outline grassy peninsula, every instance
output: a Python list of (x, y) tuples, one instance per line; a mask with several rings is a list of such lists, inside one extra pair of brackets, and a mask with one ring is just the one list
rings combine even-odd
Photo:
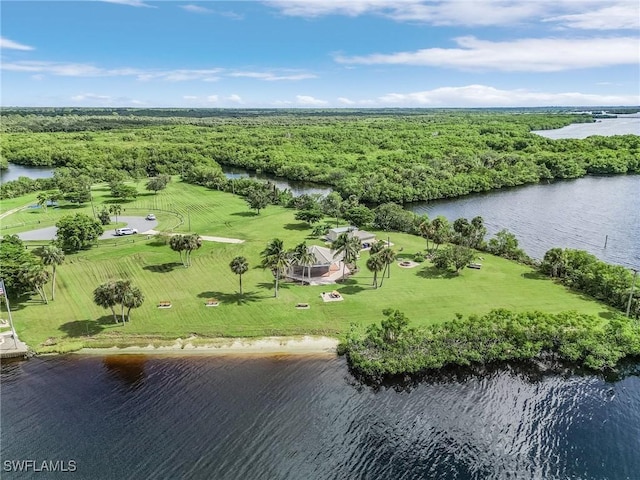
[[(97, 246), (68, 255), (64, 263), (58, 267), (56, 299), (45, 304), (36, 296), (21, 297), (13, 304), (15, 325), (22, 339), (40, 352), (118, 345), (145, 345), (194, 336), (196, 343), (215, 337), (250, 337), (309, 334), (339, 336), (347, 333), (351, 323), (365, 325), (374, 322), (384, 308), (400, 309), (410, 317), (415, 325), (426, 326), (448, 321), (456, 315), (484, 314), (496, 308), (506, 308), (517, 312), (540, 311), (551, 313), (573, 310), (582, 314), (610, 316), (611, 308), (553, 283), (530, 267), (483, 253), (483, 270), (465, 269), (458, 275), (436, 269), (429, 261), (412, 270), (392, 266), (390, 276), (378, 290), (371, 287), (372, 275), (365, 267), (336, 288), (345, 299), (337, 303), (323, 303), (320, 295), (328, 286), (305, 286), (290, 282), (282, 283), (278, 299), (273, 296), (273, 275), (269, 270), (260, 268), (260, 253), (272, 238), (281, 238), (288, 249), (303, 241), (323, 245), (322, 241), (310, 236), (311, 229), (307, 223), (295, 220), (295, 211), (271, 204), (256, 215), (242, 197), (176, 181), (157, 194), (144, 193), (141, 181), (139, 198), (123, 205), (127, 216), (155, 211), (160, 222), (158, 229), (187, 233), (189, 228), (198, 234), (242, 239), (245, 243), (233, 244), (204, 241), (201, 248), (193, 253), (191, 267), (184, 268), (177, 253), (155, 238), (141, 235), (98, 241)], [(101, 283), (118, 278), (131, 279), (142, 291), (147, 299), (126, 325), (115, 324), (109, 311), (93, 304), (92, 292)], [(25, 209), (2, 220), (5, 235), (54, 224), (60, 216), (77, 211), (92, 212), (89, 204), (79, 207)], [(415, 253), (425, 250), (424, 238), (403, 233), (377, 232), (381, 239), (389, 236), (400, 261), (413, 258)], [(229, 268), (230, 261), (239, 255), (248, 259), (249, 269), (243, 277), (243, 295), (239, 295), (238, 278)], [(111, 199), (108, 185), (93, 188), (93, 202), (96, 209)], [(207, 308), (204, 303), (211, 297), (221, 300), (218, 308)], [(157, 309), (158, 301), (172, 302), (171, 309)], [(33, 201), (30, 196), (10, 202), (23, 205)], [(308, 303), (310, 308), (302, 311), (294, 307), (299, 303)], [(361, 263), (367, 260), (363, 251)], [(47, 242), (32, 242), (39, 246)]]

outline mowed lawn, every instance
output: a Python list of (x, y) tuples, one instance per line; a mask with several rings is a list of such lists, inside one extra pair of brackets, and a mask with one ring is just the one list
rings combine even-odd
[[(570, 291), (537, 274), (530, 268), (482, 253), (482, 270), (464, 269), (459, 276), (436, 271), (428, 262), (411, 269), (400, 268), (396, 263), (381, 288), (372, 289), (372, 274), (364, 268), (345, 283), (330, 287), (282, 283), (278, 298), (274, 298), (273, 277), (270, 271), (259, 268), (261, 252), (269, 241), (277, 237), (284, 240), (287, 249), (301, 242), (323, 244), (321, 240), (309, 238), (310, 228), (304, 223), (294, 220), (294, 211), (270, 205), (257, 216), (249, 210), (244, 200), (233, 195), (175, 182), (167, 191), (126, 204), (127, 209), (152, 209), (148, 202), (154, 202), (157, 208), (180, 211), (186, 222), (176, 230), (186, 232), (190, 220), (192, 231), (205, 235), (232, 237), (246, 240), (243, 244), (206, 243), (192, 255), (192, 267), (184, 268), (177, 253), (143, 236), (101, 242), (97, 247), (72, 255), (58, 269), (56, 299), (45, 306), (35, 297), (13, 305), (15, 325), (21, 338), (36, 349), (48, 339), (55, 339), (56, 349), (65, 344), (92, 346), (135, 344), (145, 345), (155, 338), (168, 340), (196, 335), (202, 337), (242, 337), (313, 334), (337, 336), (347, 331), (352, 322), (362, 325), (380, 321), (384, 308), (394, 308), (405, 312), (414, 326), (450, 320), (457, 314), (485, 313), (494, 308), (506, 308), (519, 311), (537, 310), (555, 312), (570, 310), (607, 316), (610, 308)], [(92, 292), (101, 282), (121, 278), (131, 279), (144, 293), (146, 300), (142, 307), (132, 311), (131, 323), (114, 325), (110, 311), (93, 305)], [(390, 239), (401, 260), (425, 248), (424, 239), (406, 234), (390, 233)], [(238, 254), (248, 258), (250, 269), (243, 277), (244, 296), (238, 294), (238, 276), (230, 272), (229, 261)], [(344, 302), (323, 303), (321, 293), (335, 288), (343, 294)], [(168, 229), (176, 224), (177, 217), (166, 213), (161, 219), (161, 228)], [(220, 299), (219, 307), (205, 307), (208, 298)], [(171, 301), (172, 309), (157, 309), (159, 301)], [(307, 310), (295, 309), (296, 303), (310, 303)], [(363, 251), (359, 264), (363, 267), (369, 254)]]

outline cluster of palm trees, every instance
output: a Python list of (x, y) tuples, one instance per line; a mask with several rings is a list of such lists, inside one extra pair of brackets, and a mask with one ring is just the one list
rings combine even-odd
[(270, 269), (274, 275), (275, 281), (275, 291), (274, 296), (278, 298), (279, 281), (284, 271), (293, 265), (298, 265), (307, 269), (310, 280), (311, 267), (317, 260), (314, 254), (308, 250), (306, 242), (301, 243), (294, 248), (290, 250), (285, 249), (283, 241), (276, 238), (271, 241), (261, 253), (262, 258), (261, 267)]
[(202, 243), (202, 238), (197, 234), (189, 234), (187, 235), (173, 235), (170, 240), (169, 244), (171, 249), (178, 252), (180, 255), (180, 259), (185, 268), (191, 266), (191, 253), (201, 247)]
[[(39, 295), (44, 303), (48, 304), (48, 299), (44, 287), (51, 277), (52, 281), (52, 292), (51, 299), (55, 300), (56, 267), (64, 262), (65, 256), (64, 252), (58, 247), (54, 245), (49, 245), (42, 248), (38, 254), (41, 257), (42, 263), (25, 263), (22, 267), (20, 273), (21, 280), (35, 290)], [(44, 268), (46, 266), (52, 266), (52, 275)]]
[(40, 296), (44, 303), (48, 304), (48, 300), (43, 286), (49, 281), (49, 272), (45, 270), (42, 264), (36, 263), (22, 265), (19, 275), (21, 280), (35, 290)]
[[(372, 286), (377, 289), (382, 286), (386, 274), (388, 279), (390, 276), (390, 266), (395, 260), (397, 255), (395, 251), (390, 248), (387, 242), (380, 240), (372, 245), (370, 251), (370, 256), (367, 260), (366, 265), (368, 270), (374, 274)], [(382, 272), (380, 284), (378, 286), (378, 274)]]
[[(131, 309), (140, 307), (144, 301), (144, 296), (139, 288), (133, 285), (130, 280), (118, 280), (104, 283), (97, 287), (93, 292), (94, 302), (98, 306), (111, 309), (115, 323), (119, 323), (115, 310), (115, 306), (119, 304), (121, 307), (121, 319), (124, 326), (125, 321), (130, 321), (130, 313)], [(127, 309), (125, 317), (125, 308)]]

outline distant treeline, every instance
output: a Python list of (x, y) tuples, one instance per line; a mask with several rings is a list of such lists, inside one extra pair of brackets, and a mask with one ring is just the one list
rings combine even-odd
[(274, 114), (231, 114), (202, 118), (168, 117), (65, 115), (51, 117), (39, 115), (9, 115), (3, 119), (3, 157), (10, 162), (25, 165), (72, 167), (99, 181), (107, 181), (114, 171), (125, 172), (134, 177), (176, 174), (197, 166), (227, 165), (265, 172), (293, 180), (304, 180), (330, 185), (345, 198), (354, 195), (362, 202), (377, 204), (391, 201), (401, 203), (442, 198), (559, 178), (574, 178), (590, 174), (640, 173), (640, 137), (633, 135), (552, 140), (530, 133), (534, 130), (558, 128), (573, 122), (593, 122), (589, 115), (460, 111), (421, 113), (390, 110), (384, 114), (360, 112), (326, 115), (284, 111)]

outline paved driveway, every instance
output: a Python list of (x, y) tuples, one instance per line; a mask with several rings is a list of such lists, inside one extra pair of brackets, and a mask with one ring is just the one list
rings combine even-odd
[[(151, 221), (147, 220), (143, 217), (123, 216), (118, 217), (119, 222), (127, 222), (126, 227), (137, 229), (140, 235), (150, 230), (154, 229), (158, 224), (157, 220)], [(55, 226), (25, 232), (18, 234), (19, 238), (23, 240), (40, 241), (54, 240), (57, 230)], [(118, 238), (115, 234), (115, 228), (110, 228), (104, 232), (100, 239), (105, 239)], [(112, 217), (112, 221), (115, 221), (115, 217)]]

